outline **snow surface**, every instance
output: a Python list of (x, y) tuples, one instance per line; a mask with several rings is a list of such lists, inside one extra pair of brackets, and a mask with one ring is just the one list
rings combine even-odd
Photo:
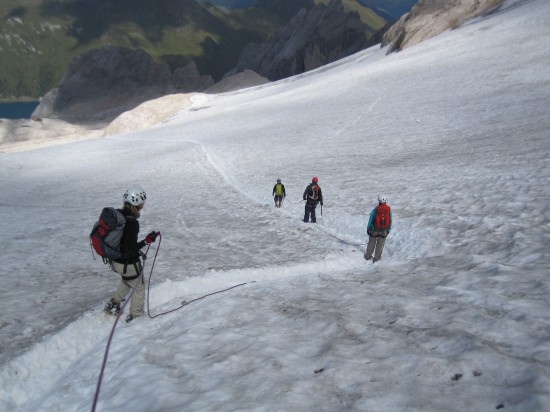
[[(550, 143), (550, 1), (505, 1), (503, 9), (395, 55), (385, 56), (385, 50), (373, 48), (304, 75), (232, 93), (191, 96), (191, 104), (152, 129), (1, 155), (0, 238), (2, 242), (0, 336), (0, 411), (76, 411), (91, 410), (102, 363), (114, 321), (100, 311), (118, 284), (118, 277), (91, 255), (87, 236), (102, 207), (120, 205), (122, 192), (134, 182), (144, 186), (149, 197), (141, 219), (142, 231), (161, 230), (162, 237), (149, 252), (145, 271), (150, 283), (149, 314), (129, 324), (117, 322), (96, 404), (97, 411), (490, 411), (550, 411), (550, 251), (550, 170), (548, 162)], [(395, 222), (381, 262), (373, 265), (363, 259), (368, 215), (379, 192), (389, 196)], [(318, 176), (326, 200), (317, 225), (302, 223), (301, 194), (312, 176)], [(274, 209), (270, 192), (278, 177), (286, 185), (288, 196), (281, 209)], [(192, 303), (168, 314), (156, 316), (180, 307), (183, 299)]]

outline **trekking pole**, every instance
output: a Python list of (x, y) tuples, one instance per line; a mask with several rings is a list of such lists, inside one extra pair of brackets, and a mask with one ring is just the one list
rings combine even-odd
[(160, 247), (162, 239), (161, 233), (159, 231), (158, 233), (159, 241), (153, 260), (151, 267), (147, 284), (147, 313), (150, 318), (151, 318), (151, 316), (149, 310), (149, 303), (150, 287), (152, 275), (154, 267)]

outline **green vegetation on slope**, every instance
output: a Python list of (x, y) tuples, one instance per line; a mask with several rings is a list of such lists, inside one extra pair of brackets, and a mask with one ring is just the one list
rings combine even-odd
[[(210, 74), (216, 81), (234, 67), (243, 47), (250, 42), (263, 42), (302, 8), (308, 9), (314, 6), (313, 0), (258, 0), (253, 7), (232, 10), (216, 7), (208, 3), (202, 4), (192, 0), (3, 0), (0, 3), (0, 100), (11, 100), (24, 97), (37, 98), (58, 85), (72, 58), (86, 51), (106, 45), (114, 45), (132, 48), (141, 48), (158, 60), (168, 64), (172, 70), (184, 66), (193, 60), (202, 74)], [(344, 0), (346, 9), (358, 11), (364, 21), (375, 31), (384, 25), (383, 21), (370, 10), (359, 6), (355, 0)]]

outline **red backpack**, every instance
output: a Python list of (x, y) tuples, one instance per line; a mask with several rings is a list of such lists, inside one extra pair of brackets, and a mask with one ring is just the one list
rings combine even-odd
[(122, 259), (122, 254), (120, 248), (120, 244), (122, 239), (126, 220), (123, 214), (117, 209), (111, 207), (107, 207), (102, 210), (98, 221), (94, 225), (90, 237), (90, 244), (99, 256), (103, 257), (104, 261), (111, 259)]
[(391, 224), (390, 211), (390, 207), (386, 204), (378, 204), (376, 215), (374, 221), (374, 226), (376, 229), (385, 230), (389, 228)]

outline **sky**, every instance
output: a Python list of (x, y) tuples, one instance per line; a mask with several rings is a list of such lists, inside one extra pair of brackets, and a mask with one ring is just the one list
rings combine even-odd
[[(550, 142), (550, 2), (509, 0), (497, 11), (396, 54), (374, 47), (317, 70), (269, 84), (218, 95), (195, 94), (176, 112), (173, 98), (164, 107), (170, 116), (151, 128), (107, 136), (0, 155), (1, 196), (0, 411), (389, 411), (550, 411), (550, 281), (550, 169), (548, 165)], [(157, 229), (162, 237), (150, 248), (144, 269), (148, 292), (145, 315), (127, 324), (101, 312), (119, 282), (119, 276), (92, 256), (87, 237), (103, 206), (121, 207), (124, 190), (138, 183), (148, 192), (141, 219), (141, 235)], [(387, 195), (393, 214), (393, 227), (380, 261), (374, 264), (363, 259), (368, 218), (379, 194)], [(315, 175), (325, 196), (316, 224), (303, 222), (302, 192)], [(278, 177), (285, 184), (287, 196), (281, 209), (275, 208), (270, 194)]]

